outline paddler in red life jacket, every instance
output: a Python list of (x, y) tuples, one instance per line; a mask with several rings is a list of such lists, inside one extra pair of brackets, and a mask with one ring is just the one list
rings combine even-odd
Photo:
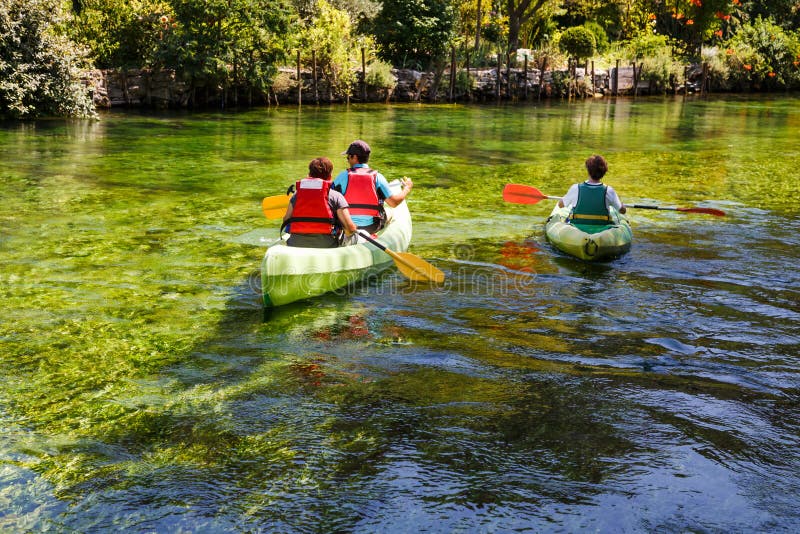
[(342, 194), (332, 189), (331, 181), (333, 165), (329, 158), (321, 157), (310, 161), (308, 177), (297, 181), (295, 185), (296, 190), (284, 215), (282, 229), (291, 234), (287, 242), (287, 246), (315, 248), (331, 248), (339, 246), (343, 237), (349, 242), (358, 228), (349, 215), (347, 202)]
[(369, 145), (361, 140), (354, 140), (342, 155), (347, 155), (348, 169), (339, 173), (333, 182), (333, 188), (343, 193), (348, 202), (352, 218), (358, 227), (371, 233), (378, 231), (385, 224), (384, 202), (391, 207), (395, 207), (409, 195), (413, 187), (413, 180), (406, 178), (402, 179), (403, 186), (400, 192), (393, 194), (385, 177), (377, 171), (369, 168), (368, 163), (371, 151)]
[(585, 164), (589, 177), (585, 182), (572, 185), (564, 197), (558, 201), (559, 208), (567, 206), (572, 208), (571, 222), (579, 224), (585, 224), (604, 225), (611, 224), (608, 208), (612, 206), (616, 208), (618, 212), (624, 214), (627, 209), (611, 186), (603, 184), (602, 180), (608, 169), (608, 164), (602, 156), (594, 155), (586, 160)]

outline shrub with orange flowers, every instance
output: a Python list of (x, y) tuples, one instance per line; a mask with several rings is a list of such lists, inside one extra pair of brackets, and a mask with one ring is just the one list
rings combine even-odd
[(800, 73), (792, 61), (800, 60), (800, 39), (793, 33), (784, 31), (780, 26), (770, 20), (757, 19), (751, 23), (744, 23), (727, 42), (727, 48), (725, 60), (730, 70), (729, 78), (733, 89), (743, 90), (752, 89), (761, 90), (767, 87), (800, 88)]

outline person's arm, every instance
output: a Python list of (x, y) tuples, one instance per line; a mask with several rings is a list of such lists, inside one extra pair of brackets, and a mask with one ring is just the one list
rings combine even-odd
[(337, 210), (337, 216), (344, 230), (346, 236), (348, 236), (352, 234), (357, 231), (357, 226), (352, 220), (348, 208), (341, 208)]
[(413, 187), (413, 181), (409, 178), (403, 176), (402, 183), (402, 187), (401, 191), (390, 196), (385, 199), (385, 203), (391, 207), (395, 207), (405, 200), (410, 193)]
[(558, 205), (560, 209), (571, 203), (573, 204), (577, 202), (577, 190), (578, 184), (573, 184), (565, 195), (560, 199), (559, 198)]
[(285, 224), (288, 219), (291, 218), (293, 211), (293, 204), (290, 200), (290, 202), (287, 207), (286, 213), (283, 217), (283, 223)]
[(616, 208), (619, 213), (625, 214), (627, 210), (625, 205), (622, 202), (615, 190), (611, 186), (607, 186), (607, 195), (609, 203)]

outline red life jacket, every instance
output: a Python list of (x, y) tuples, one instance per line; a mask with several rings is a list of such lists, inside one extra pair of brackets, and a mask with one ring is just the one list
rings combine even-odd
[(351, 215), (363, 215), (381, 218), (381, 204), (378, 197), (376, 186), (376, 179), (377, 171), (364, 168), (348, 169), (348, 184), (345, 192), (343, 193), (349, 205), (349, 211)]
[(309, 234), (324, 234), (333, 235), (335, 231), (335, 218), (328, 201), (328, 195), (331, 185), (330, 181), (317, 178), (305, 178), (296, 182), (296, 195), (291, 217), (283, 225), (291, 224), (290, 233)]

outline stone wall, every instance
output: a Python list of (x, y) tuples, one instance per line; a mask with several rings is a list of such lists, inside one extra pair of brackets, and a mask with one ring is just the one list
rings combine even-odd
[[(84, 81), (92, 91), (95, 104), (98, 108), (130, 107), (179, 108), (221, 108), (238, 106), (296, 104), (298, 100), (297, 72), (290, 68), (280, 68), (270, 94), (254, 94), (250, 89), (191, 88), (171, 71), (127, 70), (97, 70), (86, 73)], [(608, 71), (599, 69), (594, 72), (594, 84), (584, 68), (574, 69), (575, 81), (570, 85), (567, 70), (541, 71), (529, 68), (527, 73), (521, 69), (501, 70), (499, 88), (497, 69), (469, 69), (471, 84), (467, 84), (463, 68), (452, 96), (452, 101), (482, 101), (531, 99), (568, 96), (568, 89), (574, 96), (587, 97), (615, 94), (630, 94), (634, 92), (633, 67), (622, 67), (617, 76), (613, 68)], [(350, 97), (346, 99), (333, 94), (325, 79), (314, 80), (310, 72), (301, 72), (302, 92), (301, 99), (302, 103), (368, 102), (445, 102), (451, 100), (449, 75), (443, 74), (437, 86), (434, 73), (403, 69), (393, 69), (398, 84), (392, 89), (356, 85)], [(648, 84), (639, 82), (636, 92), (644, 95), (649, 89)]]

